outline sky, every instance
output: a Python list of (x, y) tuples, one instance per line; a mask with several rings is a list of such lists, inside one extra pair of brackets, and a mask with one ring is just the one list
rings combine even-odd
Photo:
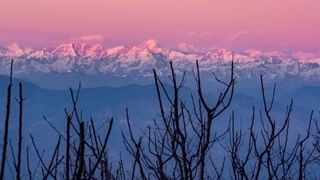
[(228, 48), (234, 50), (256, 49), (265, 50), (308, 51), (319, 51), (320, 43), (320, 0), (315, 0), (0, 0), (0, 45), (6, 45), (16, 43), (26, 46), (34, 47), (53, 46), (61, 43), (77, 41), (79, 40), (92, 43), (101, 42), (105, 47), (123, 44), (132, 44), (139, 43), (151, 38), (155, 39), (163, 46), (173, 47), (181, 42), (207, 48)]

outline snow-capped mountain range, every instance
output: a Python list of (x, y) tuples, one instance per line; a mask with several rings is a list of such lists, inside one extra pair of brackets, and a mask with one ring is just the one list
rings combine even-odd
[[(160, 75), (165, 75), (169, 73), (169, 61), (172, 61), (178, 72), (191, 71), (194, 69), (196, 60), (199, 60), (200, 66), (203, 72), (213, 72), (223, 75), (227, 75), (230, 68), (230, 63), (232, 59), (232, 51), (225, 49), (214, 49), (206, 50), (185, 44), (181, 44), (176, 48), (171, 49), (160, 47), (155, 40), (151, 39), (135, 46), (119, 46), (111, 48), (103, 48), (101, 44), (91, 45), (79, 42), (66, 44), (62, 44), (53, 48), (36, 49), (20, 47), (17, 43), (6, 47), (0, 47), (0, 72), (5, 75), (9, 71), (10, 61), (14, 58), (14, 71), (16, 74), (45, 73), (71, 73), (75, 72), (90, 75), (99, 75), (103, 74), (122, 77), (131, 76), (152, 76), (152, 69), (156, 68)], [(302, 77), (304, 79), (320, 79), (320, 55), (318, 54), (299, 52), (289, 54), (275, 51), (271, 52), (264, 52), (252, 49), (239, 53), (235, 53), (234, 60), (237, 77), (250, 78), (255, 77), (260, 74), (264, 74), (270, 78), (284, 78), (290, 76)]]

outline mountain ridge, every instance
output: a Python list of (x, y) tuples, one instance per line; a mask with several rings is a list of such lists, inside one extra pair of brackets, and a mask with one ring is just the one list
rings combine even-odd
[(309, 80), (320, 80), (320, 55), (313, 53), (295, 52), (297, 53), (286, 53), (277, 51), (265, 52), (253, 49), (241, 52), (234, 53), (230, 50), (226, 49), (212, 49), (204, 50), (186, 45), (175, 48), (166, 48), (159, 46), (156, 40), (150, 39), (141, 44), (130, 46), (118, 46), (110, 48), (105, 48), (100, 44), (96, 44), (92, 45), (80, 42), (62, 44), (53, 48), (45, 48), (36, 50), (31, 48), (24, 48), (16, 44), (0, 48), (0, 68), (1, 72), (6, 74), (10, 68), (10, 62), (13, 58), (15, 62), (14, 71), (18, 74), (27, 74), (39, 72), (46, 73), (72, 73), (76, 72), (91, 75), (105, 74), (120, 77), (136, 76), (147, 77), (151, 77), (153, 68), (157, 69), (159, 75), (170, 75), (170, 70), (168, 65), (171, 60), (176, 68), (177, 73), (188, 72), (193, 72), (195, 65), (195, 61), (199, 61), (200, 67), (202, 72), (209, 74), (213, 71), (218, 75), (224, 77), (228, 76), (232, 59), (234, 60), (236, 71), (236, 76), (240, 78), (250, 79), (264, 73), (267, 79), (284, 79), (291, 76)]

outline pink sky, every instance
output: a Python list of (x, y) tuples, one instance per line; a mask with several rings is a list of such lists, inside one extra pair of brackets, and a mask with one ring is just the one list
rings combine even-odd
[(156, 38), (163, 46), (172, 46), (182, 42), (188, 43), (203, 47), (217, 47), (235, 49), (244, 49), (255, 48), (265, 50), (290, 50), (319, 51), (320, 43), (320, 0), (314, 0), (1, 0), (0, 11), (0, 44), (18, 43), (24, 45), (39, 47), (40, 46), (49, 46), (79, 39), (82, 35), (82, 40), (102, 41), (105, 46), (130, 43), (138, 43), (150, 38)]

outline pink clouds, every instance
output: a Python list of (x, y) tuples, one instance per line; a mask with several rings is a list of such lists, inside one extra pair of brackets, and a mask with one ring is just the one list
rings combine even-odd
[(96, 34), (94, 35), (83, 35), (78, 37), (74, 37), (69, 40), (74, 41), (78, 41), (88, 43), (99, 43), (103, 42), (104, 39), (102, 35)]
[(231, 36), (226, 39), (229, 41), (235, 41), (248, 35), (248, 32), (242, 30), (237, 32)]
[(83, 35), (85, 36), (81, 36), (80, 35), (79, 40), (84, 41), (90, 41), (88, 42), (93, 41), (94, 41), (98, 42), (103, 40), (103, 37), (100, 35)]
[(0, 43), (24, 42), (33, 45), (64, 41), (77, 39), (83, 41), (105, 41), (111, 39), (125, 43), (141, 42), (151, 37), (158, 39), (160, 43), (167, 45), (173, 45), (181, 42), (185, 42), (205, 47), (217, 46), (238, 49), (256, 48), (261, 49), (274, 49), (317, 50), (320, 42), (320, 12), (318, 8), (320, 4), (320, 0), (299, 0), (295, 1), (289, 0), (236, 0), (200, 0), (173, 0), (95, 0), (87, 1), (67, 0), (48, 0), (44, 1), (34, 0), (23, 1), (19, 0), (2, 0), (0, 10)]

